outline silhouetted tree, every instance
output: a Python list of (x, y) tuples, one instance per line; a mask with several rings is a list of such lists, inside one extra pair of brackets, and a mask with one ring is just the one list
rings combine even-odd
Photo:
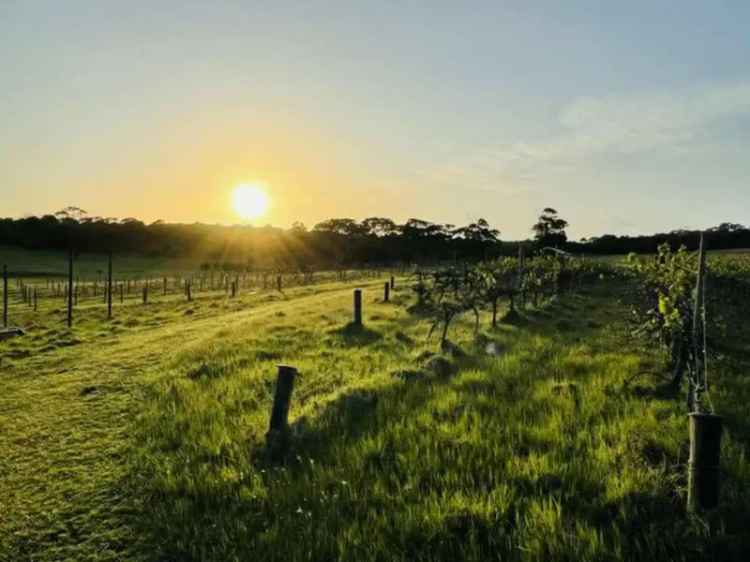
[(564, 246), (567, 241), (567, 236), (564, 229), (570, 225), (563, 219), (559, 218), (557, 211), (549, 207), (544, 209), (537, 222), (531, 227), (534, 234), (534, 239), (540, 247), (546, 247), (548, 246), (558, 248)]

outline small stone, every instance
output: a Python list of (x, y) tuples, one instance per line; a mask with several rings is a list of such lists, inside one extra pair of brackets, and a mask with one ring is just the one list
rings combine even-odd
[(492, 356), (496, 356), (500, 354), (501, 350), (499, 346), (494, 342), (489, 342), (485, 347), (485, 353), (488, 355)]

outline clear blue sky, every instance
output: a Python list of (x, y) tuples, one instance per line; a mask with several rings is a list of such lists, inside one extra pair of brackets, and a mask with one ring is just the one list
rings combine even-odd
[(0, 0), (0, 216), (49, 213), (67, 205), (79, 205), (94, 215), (176, 221), (237, 222), (229, 203), (231, 188), (239, 181), (264, 181), (274, 204), (264, 222), (285, 226), (298, 219), (310, 226), (327, 217), (390, 216), (398, 220), (414, 217), (458, 224), (483, 216), (500, 229), (504, 238), (525, 237), (540, 208), (553, 205), (572, 223), (571, 236), (660, 231), (683, 227), (708, 227), (724, 221), (750, 223), (750, 2), (600, 2), (456, 2), (166, 2)]

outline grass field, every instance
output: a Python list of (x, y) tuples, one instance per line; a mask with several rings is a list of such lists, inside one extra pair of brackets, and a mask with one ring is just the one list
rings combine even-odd
[[(381, 303), (383, 279), (358, 283), (365, 291), (365, 329), (350, 326), (353, 283), (331, 283), (279, 292), (253, 291), (232, 300), (218, 294), (189, 303), (172, 298), (146, 306), (124, 305), (108, 323), (101, 305), (80, 310), (80, 323), (69, 332), (55, 307), (17, 317), (28, 335), (0, 344), (0, 561), (156, 560), (745, 560), (749, 551), (750, 483), (749, 350), (747, 331), (733, 332), (711, 361), (712, 402), (725, 417), (726, 432), (722, 452), (723, 501), (718, 509), (702, 516), (685, 513), (687, 422), (684, 399), (661, 393), (665, 358), (628, 334), (628, 285), (609, 280), (523, 313), (520, 321), (490, 331), (486, 314), (477, 335), (468, 316), (451, 329), (454, 352), (437, 355), (437, 339), (427, 340), (428, 322), (406, 311), (412, 297), (400, 277), (392, 303)], [(270, 462), (263, 447), (278, 363), (295, 365), (300, 371), (292, 402), (293, 448), (285, 463)]]

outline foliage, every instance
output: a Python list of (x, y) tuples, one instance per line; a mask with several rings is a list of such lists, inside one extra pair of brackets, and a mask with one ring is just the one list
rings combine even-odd
[(472, 312), (475, 319), (475, 330), (479, 330), (479, 314), (481, 310), (491, 310), (491, 327), (497, 327), (499, 306), (502, 299), (507, 299), (511, 313), (515, 313), (517, 300), (521, 297), (521, 304), (525, 307), (527, 294), (531, 296), (534, 306), (539, 306), (543, 298), (574, 291), (585, 281), (589, 282), (597, 278), (595, 274), (610, 269), (605, 263), (594, 264), (588, 260), (558, 256), (539, 256), (530, 259), (521, 264), (513, 258), (503, 258), (482, 261), (477, 264), (468, 264), (419, 272), (413, 289), (417, 296), (419, 305), (430, 304), (422, 307), (434, 318), (431, 332), (442, 325), (441, 344), (445, 342), (451, 322), (466, 312)]
[(89, 216), (81, 209), (70, 207), (54, 215), (14, 219), (0, 219), (0, 244), (38, 250), (65, 250), (71, 246), (80, 252), (115, 252), (157, 257), (197, 257), (209, 263), (233, 263), (251, 269), (283, 269), (347, 267), (400, 262), (427, 263), (448, 259), (477, 260), (498, 255), (501, 250), (499, 232), (482, 219), (461, 227), (412, 218), (400, 225), (385, 217), (372, 217), (359, 221), (349, 218), (335, 218), (320, 222), (310, 230), (300, 223), (296, 223), (289, 229), (270, 227), (167, 224), (160, 220), (148, 225), (135, 219), (117, 219)]
[(537, 222), (531, 227), (534, 234), (534, 239), (539, 247), (553, 247), (558, 248), (564, 246), (567, 241), (567, 237), (565, 230), (570, 224), (559, 216), (556, 210), (548, 207), (544, 209)]

